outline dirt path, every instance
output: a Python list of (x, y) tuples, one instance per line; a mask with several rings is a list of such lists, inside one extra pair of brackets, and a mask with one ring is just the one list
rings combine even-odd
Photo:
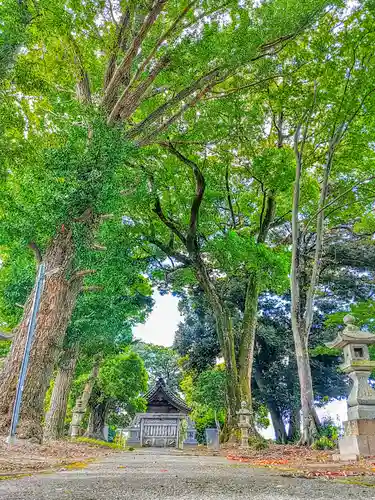
[(61, 471), (56, 473), (40, 474), (15, 480), (0, 481), (0, 498), (10, 500), (115, 500), (119, 499), (146, 500), (204, 500), (232, 500), (241, 499), (264, 500), (318, 500), (335, 499), (346, 500), (360, 498), (375, 499), (375, 488), (343, 483), (330, 480), (312, 479), (304, 479), (284, 476), (280, 471), (261, 467), (257, 468), (243, 463), (234, 463), (223, 457), (197, 456), (187, 456), (182, 454), (156, 450), (143, 450), (136, 453), (126, 452), (110, 456), (98, 462), (89, 463), (85, 468)]

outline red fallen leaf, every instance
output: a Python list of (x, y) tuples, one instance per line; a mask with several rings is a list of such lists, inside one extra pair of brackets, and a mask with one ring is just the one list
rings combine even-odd
[(168, 470), (166, 469), (161, 469), (160, 472), (168, 472)]

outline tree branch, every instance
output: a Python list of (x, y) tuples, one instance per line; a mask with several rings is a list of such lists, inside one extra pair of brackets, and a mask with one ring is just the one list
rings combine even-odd
[(36, 243), (32, 241), (28, 243), (28, 246), (34, 253), (35, 258), (37, 263), (40, 264), (42, 261), (42, 255), (41, 251)]
[(151, 125), (164, 116), (168, 110), (188, 97), (214, 79), (219, 75), (219, 69), (214, 69), (196, 80), (191, 84), (180, 91), (175, 96), (152, 112), (141, 122), (134, 126), (131, 130), (127, 132), (127, 136), (129, 139), (133, 139), (140, 134), (149, 129)]
[(236, 226), (236, 221), (232, 202), (230, 193), (229, 178), (229, 166), (228, 163), (226, 167), (225, 178), (226, 186), (228, 205), (230, 210), (232, 221), (233, 228), (237, 227)]
[(179, 238), (182, 243), (186, 246), (187, 242), (185, 237), (181, 231), (178, 228), (175, 222), (165, 215), (162, 209), (161, 203), (159, 198), (157, 195), (155, 201), (155, 206), (153, 210), (162, 222)]
[(197, 234), (198, 217), (201, 204), (203, 199), (205, 188), (205, 180), (203, 175), (197, 164), (183, 155), (170, 143), (169, 146), (169, 150), (182, 162), (188, 165), (192, 170), (194, 175), (196, 186), (195, 196), (191, 208), (189, 227), (188, 233), (186, 239), (186, 246), (189, 253), (196, 253), (198, 249)]
[(360, 185), (375, 179), (375, 176), (372, 176), (364, 180), (360, 181), (359, 181), (351, 186), (328, 203), (312, 215), (307, 222), (304, 231), (307, 232), (307, 229), (310, 224), (314, 218), (315, 218), (323, 211), (327, 208), (335, 203), (356, 187)]
[(203, 97), (210, 88), (212, 88), (213, 83), (203, 88), (200, 92), (195, 95), (191, 100), (183, 105), (178, 112), (171, 116), (167, 121), (163, 123), (146, 137), (138, 141), (138, 146), (144, 146), (150, 144), (152, 144), (154, 139), (161, 133), (165, 130), (169, 128), (176, 120), (182, 116), (187, 109), (194, 107), (197, 102)]
[(119, 85), (121, 85), (123, 75), (128, 72), (135, 57), (141, 45), (163, 9), (167, 0), (155, 0), (155, 1), (137, 34), (134, 38), (128, 50), (120, 64), (114, 72), (112, 77), (107, 86), (102, 101), (102, 105), (110, 112), (109, 106), (118, 92)]
[(160, 72), (168, 65), (170, 61), (168, 57), (163, 57), (158, 62), (145, 80), (142, 81), (133, 93), (129, 93), (130, 88), (130, 84), (126, 87), (117, 101), (109, 115), (107, 122), (108, 125), (112, 125), (119, 117), (124, 120), (128, 119), (138, 107), (142, 97)]
[(124, 92), (125, 94), (139, 78), (146, 67), (150, 62), (164, 41), (170, 37), (173, 33), (176, 28), (181, 21), (191, 9), (198, 0), (192, 0), (183, 10), (177, 17), (170, 27), (170, 28), (165, 31), (158, 40), (148, 56), (146, 58), (139, 66), (137, 70)]
[(87, 270), (76, 271), (72, 276), (70, 280), (70, 281), (74, 281), (73, 280), (85, 277), (85, 276), (94, 274), (98, 271), (91, 269), (85, 269)]
[(14, 336), (13, 335), (13, 334), (8, 335), (8, 334), (4, 332), (0, 332), (0, 340), (12, 340)]
[(274, 218), (276, 206), (276, 202), (273, 191), (267, 197), (266, 209), (264, 215), (261, 222), (260, 229), (257, 240), (258, 243), (264, 243), (267, 237), (272, 222)]
[(168, 246), (163, 244), (160, 240), (157, 239), (152, 237), (148, 237), (147, 240), (152, 244), (156, 246), (161, 250), (168, 256), (173, 258), (182, 263), (188, 266), (192, 264), (192, 262), (188, 257), (183, 254), (180, 253), (173, 250)]
[(126, 45), (126, 38), (129, 34), (130, 28), (130, 10), (128, 6), (125, 12), (122, 16), (119, 25), (117, 25), (117, 34), (116, 41), (113, 46), (111, 55), (110, 55), (104, 79), (104, 89), (106, 89), (113, 76), (116, 66), (116, 61), (117, 57), (120, 47)]

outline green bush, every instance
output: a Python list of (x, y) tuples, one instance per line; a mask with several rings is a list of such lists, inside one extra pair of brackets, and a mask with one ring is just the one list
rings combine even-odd
[(337, 442), (339, 437), (340, 431), (340, 427), (336, 425), (335, 421), (330, 417), (326, 417), (328, 418), (323, 419), (318, 433), (318, 438), (325, 437), (335, 442)]
[(259, 436), (250, 436), (248, 440), (249, 447), (255, 450), (260, 450), (267, 449), (269, 446), (268, 442), (263, 437)]
[(74, 438), (74, 442), (78, 442), (85, 443), (96, 446), (101, 447), (107, 447), (113, 449), (124, 449), (124, 445), (114, 442), (108, 442), (90, 438), (84, 437), (79, 437), (75, 439)]
[(340, 428), (335, 424), (334, 420), (330, 417), (323, 419), (316, 439), (312, 446), (313, 449), (321, 450), (334, 449), (337, 447), (338, 440), (340, 432)]
[(325, 436), (322, 436), (313, 443), (312, 448), (316, 450), (331, 450), (336, 448), (336, 442), (329, 438)]

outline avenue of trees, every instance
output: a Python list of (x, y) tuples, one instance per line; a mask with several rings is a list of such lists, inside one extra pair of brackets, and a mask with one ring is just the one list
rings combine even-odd
[[(141, 396), (157, 377), (163, 376), (175, 390), (182, 391), (198, 417), (208, 424), (220, 422), (223, 440), (236, 436), (237, 409), (244, 400), (254, 416), (252, 426), (265, 425), (269, 412), (278, 440), (311, 444), (321, 426), (315, 407), (347, 394), (347, 380), (338, 373), (339, 353), (323, 347), (341, 325), (342, 313), (352, 308), (362, 326), (372, 329), (374, 283), (375, 117), (375, 5), (374, 1), (280, 0), (257, 1), (247, 0), (4, 0), (0, 7), (0, 267), (0, 354), (8, 353), (0, 368), (0, 434), (8, 432), (32, 307), (38, 266), (44, 262), (46, 274), (29, 362), (17, 434), (19, 438), (58, 439), (67, 433), (74, 403), (80, 397), (86, 412), (81, 424), (89, 436), (102, 438), (106, 420), (124, 424), (145, 404)], [(183, 320), (176, 333), (174, 351), (133, 341), (132, 329), (152, 312), (152, 287), (179, 295)]]

